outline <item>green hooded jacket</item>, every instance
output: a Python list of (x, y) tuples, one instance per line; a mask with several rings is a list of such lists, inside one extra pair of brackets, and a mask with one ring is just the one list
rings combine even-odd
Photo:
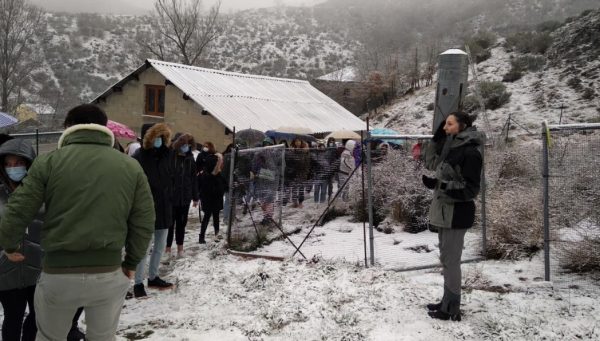
[(429, 143), (425, 151), (425, 165), (427, 169), (434, 171), (438, 181), (434, 190), (433, 197), (429, 212), (429, 220), (431, 225), (441, 228), (449, 228), (462, 229), (472, 227), (475, 217), (475, 207), (474, 200), (479, 193), (482, 167), (482, 154), (481, 149), (483, 145), (484, 135), (473, 127), (468, 127), (454, 137), (450, 137), (443, 141)]
[[(136, 160), (112, 148), (114, 137), (111, 131), (104, 126), (93, 124), (79, 124), (66, 129), (59, 140), (58, 149), (35, 159), (22, 184), (10, 197), (0, 224), (0, 245), (9, 253), (19, 251), (26, 227), (34, 218), (40, 208), (45, 203), (46, 214), (41, 233), (41, 245), (45, 252), (43, 267), (45, 272), (56, 273), (109, 272), (121, 266), (133, 271), (145, 254), (154, 229), (155, 214), (152, 196), (145, 174)], [(125, 251), (124, 261), (121, 254), (124, 247)]]

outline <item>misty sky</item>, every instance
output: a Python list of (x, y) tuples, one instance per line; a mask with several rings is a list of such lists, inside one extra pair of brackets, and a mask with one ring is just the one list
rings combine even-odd
[[(142, 14), (152, 8), (154, 1), (150, 0), (104, 0), (100, 1), (96, 0), (29, 0), (29, 1), (50, 11), (83, 12), (103, 13), (124, 14)], [(222, 0), (222, 11), (226, 13), (232, 11), (252, 8), (271, 7), (278, 3), (285, 5), (296, 6), (307, 5), (311, 6), (326, 0)], [(214, 3), (217, 0), (203, 0), (204, 7), (206, 8)]]

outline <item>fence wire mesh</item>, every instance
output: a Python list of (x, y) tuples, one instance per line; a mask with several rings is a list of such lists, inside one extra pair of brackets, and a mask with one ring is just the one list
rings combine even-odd
[(596, 279), (600, 279), (600, 183), (598, 177), (600, 166), (600, 124), (587, 127), (554, 126), (550, 133), (550, 140), (546, 139), (548, 184), (546, 200), (548, 207), (546, 219), (547, 220), (549, 244), (548, 267), (550, 278), (556, 286), (564, 288), (578, 288), (583, 282), (583, 277), (591, 276)]
[[(420, 177), (424, 174), (433, 175), (423, 167), (422, 150), (429, 139), (427, 135), (420, 138), (414, 136), (399, 136), (390, 137), (377, 136), (376, 141), (367, 145), (367, 153), (372, 154), (367, 168), (371, 170), (372, 183), (371, 190), (374, 229), (373, 234), (373, 247), (374, 263), (390, 269), (405, 270), (435, 267), (439, 265), (439, 243), (437, 231), (429, 226), (428, 219), (429, 206), (432, 199), (432, 191), (424, 187)], [(465, 237), (465, 245), (462, 258), (463, 262), (481, 259), (484, 236), (482, 227), (481, 204), (478, 205), (476, 225), (468, 231)], [(480, 200), (486, 193), (481, 192)]]
[[(335, 259), (353, 262), (364, 262), (364, 237), (361, 223), (353, 222), (347, 216), (351, 208), (354, 179), (359, 177), (360, 172), (354, 170), (360, 162), (353, 160), (348, 165), (351, 171), (340, 172), (340, 164), (343, 147), (321, 148), (285, 148), (279, 146), (275, 147), (239, 150), (233, 160), (233, 183), (231, 195), (231, 209), (230, 248), (237, 251), (252, 251), (265, 255), (288, 257)], [(261, 175), (263, 162), (267, 164), (269, 169), (273, 169), (274, 180), (264, 180)]]
[(63, 132), (32, 132), (30, 133), (22, 133), (10, 134), (14, 138), (18, 138), (23, 139), (29, 141), (38, 155), (47, 153), (56, 149), (57, 149), (59, 139)]

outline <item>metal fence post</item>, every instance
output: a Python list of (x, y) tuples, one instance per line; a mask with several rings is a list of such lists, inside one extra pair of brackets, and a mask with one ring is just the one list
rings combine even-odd
[(367, 164), (368, 194), (368, 206), (369, 228), (370, 249), (371, 265), (375, 265), (374, 249), (373, 212), (373, 187), (372, 170), (371, 153), (370, 136), (370, 132), (367, 132), (367, 142), (368, 140), (366, 151)]
[(39, 130), (37, 127), (35, 131), (36, 141), (36, 155), (39, 155)]
[[(365, 163), (362, 159), (360, 164), (362, 172), (361, 177), (361, 193), (362, 197), (361, 199), (362, 209), (368, 210), (366, 201), (365, 188)], [(362, 223), (363, 227), (363, 239), (364, 255), (365, 267), (368, 268), (367, 244), (366, 231), (366, 222), (364, 218)], [(361, 131), (361, 151), (364, 151), (362, 146), (364, 145), (364, 131)], [(365, 154), (366, 153), (362, 153), (363, 159)]]
[(486, 141), (486, 137), (484, 136), (483, 150), (482, 161), (481, 186), (481, 216), (482, 222), (481, 220), (482, 236), (482, 254), (485, 258), (487, 254), (487, 215), (486, 206), (487, 184), (486, 177), (485, 175), (486, 171), (485, 167)]
[(234, 147), (231, 152), (230, 163), (229, 186), (228, 199), (229, 207), (227, 208), (229, 211), (228, 221), (227, 240), (227, 244), (230, 245), (231, 239), (231, 235), (232, 227), (235, 211), (235, 190), (234, 181), (235, 159), (238, 154), (238, 148), (236, 145), (236, 129), (234, 126), (233, 131), (233, 143), (232, 141)]
[(283, 203), (285, 200), (285, 170), (286, 166), (285, 161), (285, 148), (282, 148), (282, 152), (281, 173), (281, 192), (280, 192), (282, 197), (280, 199), (281, 201), (279, 205), (279, 224), (282, 228), (283, 230), (282, 219), (283, 207)]
[(549, 207), (549, 160), (548, 156), (549, 150), (548, 142), (550, 137), (547, 122), (544, 121), (542, 125), (543, 129), (542, 135), (543, 139), (543, 163), (542, 170), (543, 192), (543, 216), (544, 238), (544, 258), (545, 280), (550, 281), (550, 238)]

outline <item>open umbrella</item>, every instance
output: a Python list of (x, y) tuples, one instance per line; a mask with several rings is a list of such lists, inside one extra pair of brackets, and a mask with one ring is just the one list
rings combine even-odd
[(111, 130), (113, 133), (115, 137), (120, 138), (137, 139), (135, 132), (124, 124), (110, 120), (108, 120), (107, 124), (107, 128)]
[(361, 136), (355, 132), (354, 131), (344, 130), (338, 130), (340, 131), (335, 131), (326, 136), (325, 139), (326, 140), (330, 138), (333, 138), (337, 140), (360, 140)]
[[(370, 131), (371, 135), (400, 135), (399, 133), (391, 129), (387, 128), (375, 128), (371, 130)], [(406, 141), (399, 139), (373, 139), (376, 141), (384, 141), (390, 144), (395, 144), (393, 145), (399, 146), (403, 145)]]
[(304, 127), (290, 126), (283, 126), (276, 129), (266, 131), (265, 134), (271, 138), (277, 141), (284, 139), (287, 140), (292, 140), (298, 138), (304, 141), (311, 142), (316, 141), (316, 138), (310, 135), (313, 132), (309, 129)]
[(235, 133), (236, 140), (240, 142), (244, 142), (248, 146), (253, 146), (261, 143), (265, 139), (266, 135), (261, 131), (254, 129), (245, 129)]
[(282, 132), (275, 130), (269, 130), (265, 132), (267, 136), (277, 141), (284, 140), (292, 140), (296, 138), (300, 138), (299, 139), (304, 141), (311, 142), (316, 141), (316, 138), (310, 135), (302, 134), (298, 133)]
[(11, 126), (17, 123), (18, 123), (18, 119), (6, 113), (0, 112), (0, 128), (3, 128)]

